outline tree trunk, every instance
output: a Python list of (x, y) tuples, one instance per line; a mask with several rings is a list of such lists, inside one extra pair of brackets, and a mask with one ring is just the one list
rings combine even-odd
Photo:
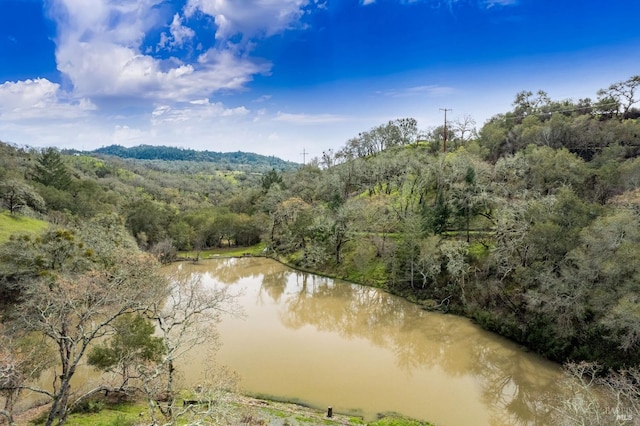
[(14, 426), (15, 424), (12, 414), (12, 410), (11, 409), (7, 409), (7, 407), (5, 404), (5, 409), (0, 410), (0, 416), (4, 416), (7, 420), (9, 426)]
[(168, 365), (168, 378), (166, 391), (167, 393), (167, 409), (165, 415), (167, 418), (173, 422), (173, 416), (174, 394), (175, 367), (172, 359), (170, 359)]
[(467, 206), (466, 211), (466, 240), (468, 244), (470, 241), (470, 211), (469, 206)]

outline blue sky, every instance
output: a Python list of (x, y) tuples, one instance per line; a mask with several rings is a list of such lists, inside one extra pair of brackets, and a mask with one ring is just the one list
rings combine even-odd
[(113, 144), (125, 145), (154, 144), (223, 151), (249, 151), (301, 162), (303, 150), (313, 157), (328, 149), (339, 149), (352, 136), (395, 118), (414, 117), (422, 130), (442, 124), (442, 108), (450, 108), (449, 119), (471, 116), (479, 129), (488, 117), (509, 110), (516, 92), (545, 90), (553, 100), (595, 97), (597, 90), (640, 73), (640, 2), (633, 0), (163, 0), (0, 0), (0, 140), (20, 145), (88, 149)]

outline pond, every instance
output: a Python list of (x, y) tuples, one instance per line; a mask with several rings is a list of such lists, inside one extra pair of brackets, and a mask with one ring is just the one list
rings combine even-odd
[[(547, 409), (542, 402), (545, 396), (555, 394), (561, 372), (559, 366), (526, 351), (520, 346), (480, 328), (465, 318), (425, 311), (416, 305), (376, 289), (297, 271), (271, 260), (262, 258), (208, 259), (197, 264), (184, 263), (172, 266), (201, 276), (205, 283), (212, 286), (230, 286), (233, 292), (241, 293), (238, 300), (245, 312), (245, 318), (225, 318), (218, 326), (222, 344), (216, 356), (218, 362), (236, 371), (240, 376), (240, 385), (243, 392), (297, 401), (322, 409), (332, 405), (334, 411), (361, 415), (367, 420), (374, 419), (378, 413), (393, 412), (442, 425), (479, 425), (546, 424)], [(182, 365), (187, 385), (196, 385), (205, 374), (206, 347), (191, 352)]]

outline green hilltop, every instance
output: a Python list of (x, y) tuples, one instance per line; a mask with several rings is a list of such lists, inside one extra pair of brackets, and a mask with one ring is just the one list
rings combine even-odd
[(118, 145), (112, 145), (105, 147), (101, 147), (86, 154), (98, 154), (140, 160), (184, 161), (197, 162), (215, 163), (230, 170), (268, 170), (273, 168), (279, 170), (295, 170), (301, 165), (275, 157), (240, 151), (223, 153), (205, 150), (199, 151), (193, 149), (163, 146), (141, 145), (129, 148)]

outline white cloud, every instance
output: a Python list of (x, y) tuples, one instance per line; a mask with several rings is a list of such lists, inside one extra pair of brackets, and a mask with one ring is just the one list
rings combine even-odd
[(147, 131), (136, 128), (129, 127), (128, 125), (116, 125), (111, 135), (111, 139), (110, 144), (119, 145), (129, 147), (144, 144), (151, 140), (153, 135)]
[(96, 40), (109, 42), (129, 47), (138, 47), (149, 29), (156, 27), (162, 18), (156, 6), (163, 0), (50, 0), (49, 7), (49, 14), (56, 22), (58, 26), (58, 44), (64, 44), (76, 40), (89, 43)]
[(314, 2), (317, 8), (323, 10), (327, 10), (328, 8), (327, 0), (314, 0)]
[(485, 7), (489, 9), (490, 8), (497, 6), (508, 6), (515, 5), (517, 4), (519, 0), (484, 0), (483, 3)]
[(160, 42), (158, 43), (158, 47), (163, 48), (172, 48), (181, 47), (195, 36), (195, 31), (192, 29), (183, 25), (183, 21), (180, 15), (176, 13), (170, 26), (168, 35), (166, 32), (162, 32)]
[[(243, 90), (256, 74), (267, 75), (272, 67), (270, 63), (253, 59), (230, 43), (223, 43), (202, 52), (194, 59), (171, 57), (153, 57), (154, 50), (165, 47), (169, 52), (193, 42), (200, 44), (193, 29), (185, 25), (184, 17), (177, 13), (167, 16), (165, 0), (50, 0), (47, 5), (49, 15), (56, 23), (56, 62), (64, 81), (70, 83), (65, 91), (57, 84), (43, 78), (0, 84), (0, 120), (22, 120), (34, 118), (82, 118), (105, 113), (118, 118), (117, 111), (98, 111), (96, 104), (103, 108), (113, 104), (110, 100), (118, 100), (120, 105), (134, 105), (142, 115), (146, 107), (151, 127), (171, 122), (202, 123), (212, 119), (229, 119), (250, 115), (246, 107), (229, 108), (219, 103), (211, 103), (208, 98), (217, 92)], [(250, 4), (219, 0), (189, 0), (186, 9), (192, 13), (197, 10), (214, 18), (219, 24), (216, 33), (218, 37), (232, 36), (240, 32), (245, 36), (269, 35), (296, 26), (310, 0), (248, 0)], [(154, 46), (145, 45), (147, 33), (169, 27), (160, 34), (160, 42)], [(132, 127), (111, 123), (119, 126), (112, 137), (99, 139), (121, 139), (123, 133), (131, 134)], [(86, 120), (84, 124), (96, 124), (96, 120)], [(313, 0), (313, 7), (320, 7), (318, 0)], [(103, 125), (98, 133), (104, 135)]]
[(62, 46), (58, 51), (59, 69), (70, 77), (78, 94), (90, 96), (98, 95), (133, 96), (183, 100), (196, 94), (213, 92), (222, 89), (237, 89), (250, 80), (252, 75), (263, 71), (265, 67), (254, 64), (243, 58), (237, 58), (228, 52), (212, 50), (200, 56), (198, 65), (182, 64), (171, 67), (164, 72), (161, 62), (149, 56), (142, 55), (132, 49), (112, 44), (91, 44), (79, 43)]
[[(368, 126), (356, 118), (329, 114), (273, 114), (264, 109), (251, 110), (245, 106), (227, 105), (204, 98), (200, 98), (184, 103), (157, 103), (153, 109), (137, 115), (102, 115), (92, 114), (73, 120), (34, 120), (26, 126), (14, 121), (0, 120), (0, 137), (3, 141), (40, 147), (51, 146), (89, 150), (112, 144), (128, 146), (147, 144), (183, 147), (192, 149), (225, 152), (243, 151), (275, 156), (294, 161), (302, 161), (301, 152), (307, 152), (307, 159), (319, 155), (328, 148), (337, 149), (350, 137)], [(309, 132), (309, 125), (315, 126), (316, 131)]]
[[(297, 160), (302, 150), (321, 152), (328, 140), (342, 143), (350, 118), (332, 114), (308, 114), (274, 113), (266, 109), (252, 110), (242, 105), (261, 107), (280, 103), (269, 95), (247, 94), (241, 104), (215, 102), (216, 95), (245, 90), (248, 82), (258, 74), (268, 75), (273, 64), (252, 58), (249, 54), (258, 37), (272, 35), (293, 28), (301, 28), (303, 15), (327, 6), (326, 0), (183, 0), (187, 5), (183, 15), (175, 9), (176, 3), (163, 0), (46, 0), (48, 16), (56, 23), (56, 60), (63, 84), (41, 79), (8, 82), (0, 85), (0, 139), (22, 144), (90, 149), (114, 143), (130, 146), (145, 143), (227, 151), (243, 150)], [(219, 22), (220, 27), (207, 30), (198, 20)], [(212, 48), (205, 38), (214, 39), (214, 30), (219, 38)], [(308, 125), (316, 125), (320, 131), (308, 133)]]
[(342, 116), (338, 115), (330, 114), (302, 114), (286, 113), (278, 112), (274, 120), (284, 122), (300, 124), (324, 124), (340, 122), (345, 120), (346, 118)]
[(415, 86), (407, 88), (390, 90), (377, 92), (379, 94), (385, 96), (397, 98), (418, 96), (437, 97), (450, 95), (456, 92), (454, 88), (445, 86), (431, 85), (422, 85), (420, 86)]
[(38, 79), (13, 82), (6, 82), (0, 85), (0, 120), (20, 120), (36, 118), (40, 119), (73, 118), (84, 116), (96, 108), (88, 99), (71, 100), (68, 95), (61, 90), (59, 84), (53, 83), (46, 79), (38, 78)]
[(190, 101), (189, 103), (195, 105), (208, 105), (209, 103), (209, 99), (207, 98), (203, 99), (198, 99)]
[(187, 16), (199, 11), (214, 18), (217, 29), (215, 37), (220, 40), (226, 40), (240, 33), (246, 39), (261, 35), (269, 36), (298, 25), (299, 20), (304, 14), (304, 7), (309, 5), (309, 0), (248, 0), (244, 1), (230, 0), (189, 0), (185, 9)]
[(161, 105), (157, 106), (151, 114), (151, 124), (155, 126), (170, 123), (202, 123), (214, 119), (225, 117), (229, 118), (236, 117), (242, 117), (247, 115), (251, 112), (243, 106), (232, 108), (227, 108), (221, 103), (210, 103), (208, 99), (202, 99), (189, 102), (189, 103), (183, 106), (177, 106)]
[[(145, 34), (152, 28), (165, 25), (156, 9), (159, 0), (54, 0), (52, 13), (58, 28), (56, 58), (59, 70), (68, 77), (77, 96), (137, 97), (155, 100), (169, 100), (186, 101), (194, 97), (226, 89), (240, 89), (256, 74), (269, 72), (271, 64), (254, 61), (245, 56), (237, 56), (232, 51), (213, 48), (198, 57), (197, 62), (187, 63), (175, 57), (162, 61), (141, 51)], [(177, 47), (192, 39), (195, 33), (191, 29), (184, 26), (180, 15), (174, 14), (170, 26), (170, 35), (164, 34), (159, 44)]]
[(6, 82), (0, 85), (0, 93), (2, 96), (2, 102), (0, 106), (5, 110), (17, 109), (27, 107), (41, 107), (55, 100), (60, 86), (45, 79), (36, 79), (16, 82)]
[[(429, 3), (434, 7), (441, 7), (445, 6), (452, 9), (455, 4), (463, 5), (468, 5), (470, 4), (474, 6), (483, 7), (487, 9), (497, 6), (508, 6), (517, 5), (520, 0), (388, 0), (388, 1), (402, 4), (425, 3)], [(364, 6), (370, 5), (376, 3), (376, 0), (360, 0), (361, 5)]]
[(260, 103), (268, 101), (272, 98), (272, 95), (263, 95), (253, 100), (253, 102), (258, 103)]

